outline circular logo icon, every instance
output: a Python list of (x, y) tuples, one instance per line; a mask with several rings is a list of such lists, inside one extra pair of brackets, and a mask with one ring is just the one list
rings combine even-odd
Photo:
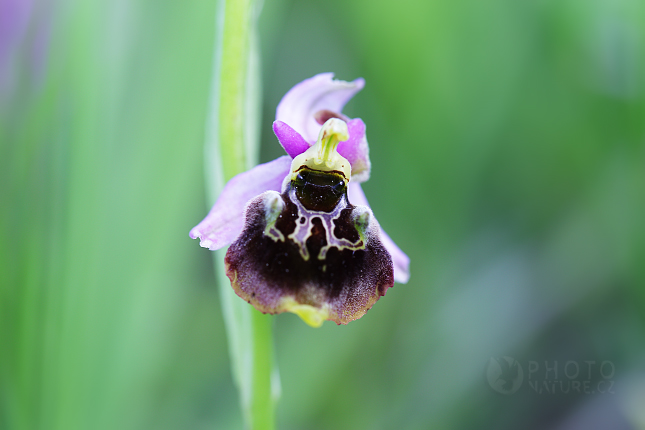
[(486, 378), (489, 385), (496, 392), (507, 395), (515, 393), (520, 387), (523, 381), (523, 370), (519, 363), (514, 358), (507, 356), (497, 358), (491, 357), (488, 364), (486, 372)]

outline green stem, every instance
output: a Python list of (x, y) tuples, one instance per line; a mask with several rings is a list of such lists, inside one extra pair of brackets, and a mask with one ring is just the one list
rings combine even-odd
[[(257, 123), (259, 119), (259, 77), (255, 35), (257, 12), (254, 0), (220, 0), (215, 48), (215, 61), (206, 145), (206, 173), (211, 205), (219, 194), (224, 183), (236, 175), (250, 168), (255, 164), (259, 140)], [(274, 398), (272, 393), (273, 355), (270, 317), (259, 312), (235, 295), (225, 274), (224, 252), (216, 252), (215, 263), (228, 338), (232, 372), (239, 391), (241, 406), (247, 428), (253, 430), (270, 430), (275, 428)]]
[(247, 164), (244, 141), (245, 133), (245, 103), (246, 99), (245, 86), (248, 71), (247, 66), (250, 47), (251, 0), (224, 0), (224, 32), (222, 40), (220, 77), (220, 87), (219, 132), (221, 145), (222, 166), (225, 180), (229, 180), (234, 176), (246, 170)]
[(272, 320), (271, 315), (264, 315), (253, 308), (252, 313), (253, 341), (253, 348), (255, 352), (253, 363), (253, 394), (251, 404), (251, 417), (252, 423), (251, 428), (256, 429), (275, 429), (275, 424), (274, 401), (272, 397), (271, 380), (273, 365), (272, 360), (273, 356), (272, 349)]

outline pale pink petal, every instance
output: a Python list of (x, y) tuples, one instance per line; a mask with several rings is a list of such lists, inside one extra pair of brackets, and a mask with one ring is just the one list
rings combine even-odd
[(282, 121), (275, 121), (273, 124), (273, 130), (280, 143), (290, 157), (294, 158), (307, 150), (310, 146), (298, 132)]
[(321, 126), (315, 119), (315, 114), (321, 110), (328, 110), (340, 114), (344, 106), (364, 85), (364, 79), (360, 78), (350, 82), (333, 79), (334, 73), (323, 73), (303, 81), (295, 86), (283, 97), (276, 110), (276, 120), (289, 124), (297, 132), (310, 144), (315, 143)]
[(259, 165), (252, 169), (236, 176), (228, 182), (214, 205), (205, 219), (190, 231), (190, 237), (194, 239), (199, 238), (201, 246), (211, 250), (215, 250), (226, 246), (233, 242), (242, 231), (244, 222), (244, 210), (248, 201), (268, 190), (281, 191), (282, 183), (289, 171), (292, 159), (288, 156), (282, 156), (270, 162)]
[(365, 132), (366, 128), (364, 122), (359, 118), (348, 120), (347, 125), (350, 138), (346, 141), (338, 143), (338, 153), (347, 159), (351, 165), (351, 180), (354, 182), (364, 182), (369, 179), (371, 164), (369, 158), (369, 147), (367, 141)]
[[(394, 278), (396, 282), (405, 283), (409, 280), (409, 257), (404, 253), (400, 249), (385, 232), (381, 227), (380, 234), (381, 242), (391, 255), (394, 267)], [(359, 183), (351, 181), (348, 187), (348, 198), (350, 203), (356, 206), (370, 206), (363, 191)]]
[(394, 279), (396, 282), (404, 284), (408, 282), (409, 278), (409, 258), (394, 242), (385, 231), (381, 227), (380, 238), (383, 245), (388, 251), (392, 257), (394, 269)]

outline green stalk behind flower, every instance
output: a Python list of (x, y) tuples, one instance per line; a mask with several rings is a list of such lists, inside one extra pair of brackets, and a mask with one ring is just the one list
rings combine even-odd
[[(261, 4), (252, 0), (220, 0), (217, 16), (211, 100), (206, 133), (205, 152), (206, 187), (208, 191), (209, 207), (213, 204), (227, 181), (236, 175), (256, 165), (259, 145), (260, 86), (259, 61), (257, 47), (256, 24)], [(277, 371), (274, 374), (271, 328), (271, 319), (252, 308), (235, 295), (225, 274), (224, 262), (225, 250), (215, 252), (215, 263), (228, 339), (233, 376), (239, 391), (241, 406), (247, 428), (254, 430), (266, 430), (275, 428), (274, 406), (278, 390), (271, 387), (278, 387)]]

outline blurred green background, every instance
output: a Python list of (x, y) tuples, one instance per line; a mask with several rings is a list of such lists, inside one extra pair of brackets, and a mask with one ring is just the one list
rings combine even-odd
[[(641, 0), (470, 0), (324, 1), (267, 0), (260, 21), (264, 84), (262, 162), (282, 154), (270, 127), (277, 103), (290, 86), (317, 73), (332, 71), (342, 80), (364, 77), (368, 83), (344, 112), (367, 123), (373, 170), (364, 190), (381, 224), (411, 259), (411, 281), (396, 286), (362, 319), (343, 327), (330, 323), (313, 330), (293, 315), (275, 316), (275, 345), (283, 385), (277, 420), (279, 429), (645, 429), (645, 6)], [(203, 149), (216, 20), (216, 3), (140, 0), (0, 0), (0, 429), (234, 429), (243, 427), (229, 360), (210, 253), (188, 238), (188, 231), (205, 216)], [(540, 370), (531, 375), (537, 382), (569, 381), (562, 369), (570, 361), (582, 367), (576, 380), (596, 385), (605, 379), (597, 368), (604, 360), (613, 364), (612, 393), (536, 392), (528, 383), (530, 362), (539, 362)], [(486, 379), (492, 357), (512, 356), (525, 369), (523, 386), (510, 396), (495, 392)], [(597, 363), (587, 375), (585, 361)]]

